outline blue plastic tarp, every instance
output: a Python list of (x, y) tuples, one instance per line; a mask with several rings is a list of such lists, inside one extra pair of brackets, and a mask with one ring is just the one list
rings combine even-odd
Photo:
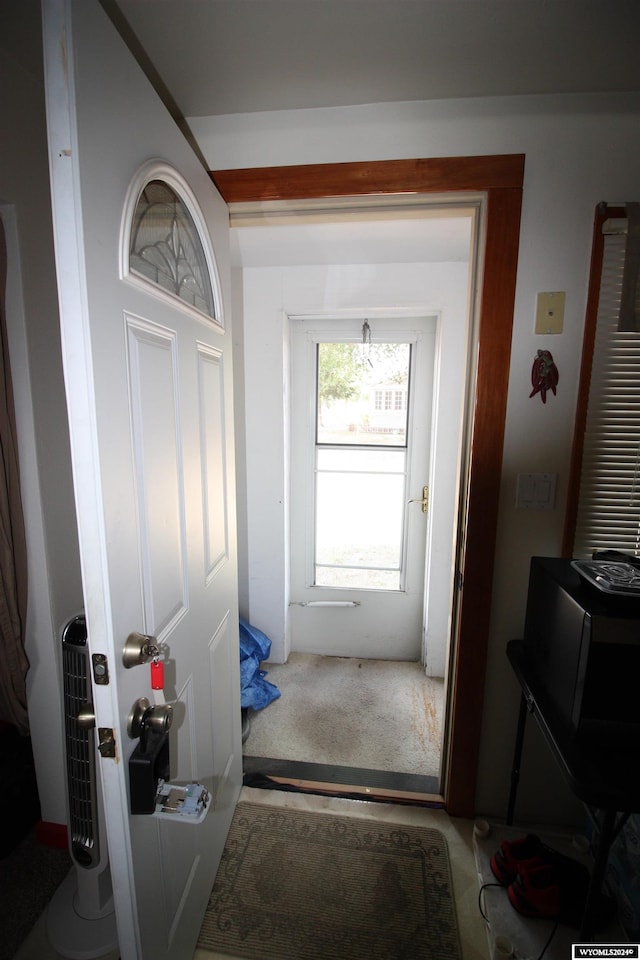
[(260, 668), (260, 663), (268, 658), (271, 648), (271, 641), (264, 633), (240, 618), (239, 622), (240, 644), (241, 707), (249, 707), (255, 710), (260, 710), (282, 695), (275, 685), (265, 679), (267, 672)]

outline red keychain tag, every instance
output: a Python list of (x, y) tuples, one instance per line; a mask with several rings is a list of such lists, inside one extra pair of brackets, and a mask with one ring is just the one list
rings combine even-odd
[(164, 690), (164, 663), (161, 661), (151, 661), (151, 686), (152, 690)]

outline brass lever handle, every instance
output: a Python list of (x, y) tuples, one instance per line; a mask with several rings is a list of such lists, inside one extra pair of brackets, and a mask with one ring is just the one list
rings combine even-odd
[(429, 489), (426, 484), (423, 488), (423, 494), (422, 498), (410, 499), (407, 503), (420, 502), (422, 505), (422, 512), (426, 514), (428, 512), (429, 500)]

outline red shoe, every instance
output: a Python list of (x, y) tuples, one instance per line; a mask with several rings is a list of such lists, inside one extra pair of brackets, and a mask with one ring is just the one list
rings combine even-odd
[(544, 856), (548, 850), (537, 835), (531, 834), (513, 841), (503, 841), (495, 854), (491, 857), (490, 864), (491, 869), (498, 882), (506, 886), (515, 881), (520, 868), (524, 864), (540, 864), (549, 858)]
[(580, 928), (589, 886), (589, 872), (583, 865), (568, 858), (564, 858), (561, 862), (554, 864), (543, 864), (535, 866), (522, 864), (517, 878), (508, 888), (507, 892), (511, 905), (520, 913), (528, 917), (555, 919), (571, 927)]
[(517, 877), (509, 886), (507, 892), (512, 906), (520, 913), (528, 917), (559, 919), (561, 911), (561, 891), (556, 870), (552, 866), (542, 863), (535, 865), (522, 863)]

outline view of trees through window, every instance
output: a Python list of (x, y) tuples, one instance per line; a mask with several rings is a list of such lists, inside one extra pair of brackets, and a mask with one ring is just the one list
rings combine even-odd
[(367, 344), (331, 342), (318, 344), (317, 369), (317, 443), (322, 444), (381, 445), (406, 446), (410, 352), (411, 348), (409, 343), (385, 343)]

